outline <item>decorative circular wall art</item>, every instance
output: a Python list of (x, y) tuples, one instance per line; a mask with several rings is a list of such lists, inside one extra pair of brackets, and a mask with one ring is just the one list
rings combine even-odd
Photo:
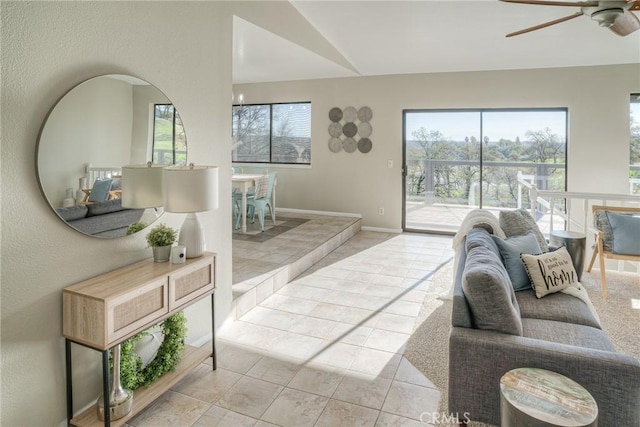
[(342, 109), (335, 107), (330, 109), (329, 116), (330, 124), (328, 128), (328, 132), (331, 137), (328, 144), (330, 151), (336, 153), (344, 149), (345, 152), (350, 153), (355, 152), (356, 149), (362, 153), (367, 153), (371, 151), (372, 147), (372, 142), (370, 138), (373, 129), (370, 123), (373, 116), (372, 109), (366, 106), (357, 109), (351, 106)]

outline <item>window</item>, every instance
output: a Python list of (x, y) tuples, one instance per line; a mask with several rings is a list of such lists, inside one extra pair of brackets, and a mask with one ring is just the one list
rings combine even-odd
[(180, 116), (172, 104), (154, 104), (154, 111), (153, 152), (153, 163), (162, 164), (186, 164), (186, 137)]
[(311, 158), (311, 103), (299, 103), (236, 105), (232, 107), (232, 131), (233, 141), (232, 162), (295, 164), (310, 164)]
[(630, 101), (630, 155), (629, 178), (629, 184), (630, 194), (640, 194), (640, 94), (632, 94)]
[[(407, 110), (404, 114), (404, 137), (407, 172), (405, 182), (405, 228), (451, 231), (459, 227), (459, 219), (465, 216), (466, 210), (479, 207), (497, 211), (501, 209), (525, 208), (529, 207), (528, 186), (535, 183), (539, 189), (564, 191), (566, 178), (567, 110), (562, 108), (552, 109), (507, 109), (503, 110), (485, 109), (461, 110)], [(432, 211), (436, 206), (445, 210), (451, 219), (450, 223), (445, 222), (445, 212), (438, 219), (441, 223), (434, 223), (434, 215), (423, 215), (427, 206)]]

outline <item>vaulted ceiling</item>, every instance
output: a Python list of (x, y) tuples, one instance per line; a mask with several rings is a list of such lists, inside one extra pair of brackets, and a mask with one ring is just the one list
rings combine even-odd
[(268, 16), (248, 7), (236, 14), (234, 21), (234, 44), (233, 75), (234, 83), (243, 83), (393, 74), (496, 70), (640, 63), (640, 30), (621, 38), (585, 16), (520, 36), (505, 38), (507, 33), (569, 15), (580, 9), (571, 7), (537, 6), (504, 3), (497, 0), (437, 1), (302, 1), (253, 3), (272, 3), (279, 12)]

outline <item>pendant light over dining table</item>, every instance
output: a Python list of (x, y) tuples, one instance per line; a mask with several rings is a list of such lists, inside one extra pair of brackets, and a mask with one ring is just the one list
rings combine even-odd
[(166, 212), (181, 213), (188, 213), (180, 230), (178, 244), (186, 246), (186, 258), (196, 258), (201, 256), (206, 248), (204, 230), (197, 216), (197, 212), (209, 211), (218, 208), (218, 168), (214, 166), (199, 166), (192, 163), (187, 166), (170, 166), (163, 169), (164, 201), (163, 205)]

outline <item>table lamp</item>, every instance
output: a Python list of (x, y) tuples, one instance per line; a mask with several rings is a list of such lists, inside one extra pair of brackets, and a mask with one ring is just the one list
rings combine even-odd
[(164, 168), (164, 208), (166, 212), (183, 213), (188, 214), (180, 230), (178, 244), (186, 246), (186, 258), (198, 258), (205, 252), (205, 237), (202, 226), (195, 213), (218, 208), (218, 168), (214, 166), (197, 166), (192, 163), (187, 166), (172, 166)]
[(122, 167), (122, 176), (121, 180), (122, 192), (121, 198), (123, 207), (136, 209), (145, 208), (154, 208), (163, 206), (163, 170), (167, 165), (155, 164), (148, 162), (147, 164), (127, 165)]

